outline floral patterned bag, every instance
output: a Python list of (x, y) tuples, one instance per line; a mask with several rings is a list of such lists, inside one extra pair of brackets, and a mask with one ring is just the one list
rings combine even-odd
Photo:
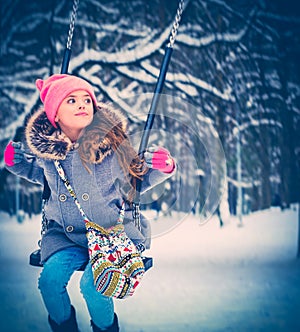
[(145, 272), (145, 269), (141, 252), (135, 245), (125, 232), (123, 223), (125, 211), (125, 203), (123, 202), (116, 225), (108, 229), (106, 229), (91, 221), (89, 219), (84, 212), (77, 198), (75, 193), (68, 180), (60, 163), (55, 161), (55, 166), (68, 191), (71, 195), (82, 216), (86, 226), (87, 232), (89, 258), (92, 268), (94, 280), (94, 284), (97, 290), (102, 294), (108, 297), (112, 297), (122, 299), (133, 295)]

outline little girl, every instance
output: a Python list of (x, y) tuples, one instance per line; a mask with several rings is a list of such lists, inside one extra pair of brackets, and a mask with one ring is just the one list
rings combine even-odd
[(66, 287), (73, 273), (86, 263), (86, 266), (80, 281), (80, 287), (91, 317), (91, 325), (94, 332), (107, 331), (119, 331), (118, 320), (112, 298), (101, 295), (94, 287), (91, 266), (88, 261), (86, 230), (82, 217), (57, 172), (53, 160), (59, 160), (85, 212), (91, 220), (106, 228), (115, 225), (123, 200), (126, 199), (127, 204), (124, 222), (125, 231), (136, 245), (142, 244), (145, 248), (150, 248), (150, 227), (148, 221), (141, 215), (141, 230), (137, 229), (132, 219), (130, 202), (134, 195), (136, 179), (142, 178), (142, 193), (171, 176), (175, 170), (174, 160), (166, 149), (158, 148), (146, 153), (146, 160), (141, 162), (126, 135), (126, 119), (120, 112), (102, 103), (97, 102), (92, 86), (83, 79), (71, 75), (59, 74), (36, 82), (43, 105), (29, 120), (26, 126), (26, 148), (19, 142), (10, 142), (5, 151), (5, 162), (8, 170), (15, 174), (35, 183), (43, 184), (45, 177), (52, 192), (45, 208), (45, 214), (48, 221), (48, 229), (41, 242), (41, 256), (43, 267), (38, 284), (44, 303), (49, 314), (48, 319), (51, 329), (58, 332), (78, 331), (75, 310), (71, 303)]

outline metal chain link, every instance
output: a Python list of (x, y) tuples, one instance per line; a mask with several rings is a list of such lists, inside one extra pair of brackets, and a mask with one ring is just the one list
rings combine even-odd
[(42, 226), (41, 233), (42, 237), (46, 232), (48, 227), (48, 221), (45, 214), (45, 207), (47, 203), (48, 200), (43, 199), (42, 206)]
[(72, 41), (74, 30), (76, 17), (79, 1), (80, 0), (74, 0), (73, 5), (72, 13), (71, 14), (69, 30), (67, 44), (67, 48), (70, 49), (71, 49)]
[(178, 31), (179, 25), (182, 15), (184, 7), (184, 0), (181, 0), (178, 7), (174, 23), (173, 24), (173, 25), (170, 37), (169, 42), (167, 46), (167, 47), (172, 48), (173, 48), (174, 42), (175, 44), (175, 39)]
[[(42, 202), (42, 212), (41, 233), (41, 238), (44, 236), (48, 228), (48, 221), (45, 214), (45, 207), (47, 203), (48, 200), (47, 199), (43, 199)], [(41, 239), (38, 241), (38, 245), (41, 249)]]
[(140, 213), (141, 215), (140, 210), (140, 204), (138, 201), (137, 203), (133, 202), (132, 210), (132, 214), (135, 226), (140, 232), (141, 230), (141, 221), (140, 217), (141, 219)]

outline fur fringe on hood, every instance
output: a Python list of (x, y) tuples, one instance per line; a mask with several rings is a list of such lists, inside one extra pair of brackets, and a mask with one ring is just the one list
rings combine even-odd
[[(65, 159), (68, 152), (74, 148), (74, 144), (60, 129), (56, 129), (50, 122), (47, 117), (42, 106), (38, 111), (31, 116), (27, 124), (25, 133), (28, 146), (33, 153), (39, 158), (53, 160), (61, 160)], [(102, 103), (98, 103), (96, 112), (91, 126), (98, 121), (100, 123), (103, 116), (111, 122), (114, 126), (118, 126), (125, 134), (127, 126), (127, 120), (122, 112), (113, 108), (107, 104)], [(109, 138), (103, 137), (98, 143), (95, 152), (95, 156), (91, 156), (91, 161), (95, 163), (101, 163), (104, 158), (112, 152), (112, 143)], [(84, 142), (88, 134), (88, 130), (80, 139), (80, 143)]]

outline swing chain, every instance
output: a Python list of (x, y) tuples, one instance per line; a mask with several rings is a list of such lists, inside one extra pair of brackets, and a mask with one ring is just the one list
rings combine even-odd
[(178, 31), (179, 25), (182, 15), (184, 7), (184, 0), (180, 0), (180, 2), (177, 11), (174, 23), (173, 24), (173, 25), (170, 37), (169, 42), (167, 46), (169, 48), (173, 48), (174, 42), (175, 44), (175, 39)]
[(75, 25), (76, 16), (79, 2), (79, 0), (74, 0), (73, 5), (72, 13), (71, 14), (69, 30), (67, 42), (67, 49), (71, 50), (72, 41)]
[(138, 202), (133, 202), (132, 210), (132, 214), (135, 226), (140, 232), (141, 230), (141, 222), (140, 203)]
[(48, 200), (47, 199), (43, 199), (42, 206), (42, 224), (41, 235), (43, 236), (46, 232), (48, 227), (48, 223), (45, 213), (45, 207), (47, 203)]
[(48, 221), (45, 214), (45, 207), (47, 203), (48, 199), (43, 198), (42, 203), (42, 213), (41, 230), (41, 238), (38, 242), (38, 245), (40, 249), (41, 247), (41, 240), (42, 238), (45, 234), (48, 228)]

